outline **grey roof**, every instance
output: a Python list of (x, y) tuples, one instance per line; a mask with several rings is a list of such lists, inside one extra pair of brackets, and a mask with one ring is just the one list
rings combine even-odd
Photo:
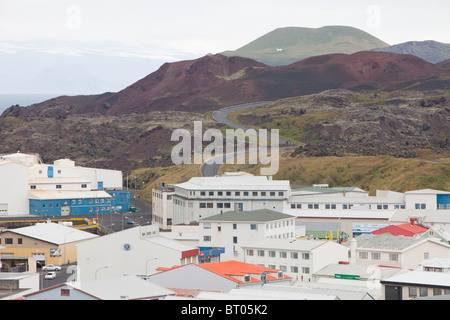
[(246, 221), (263, 222), (284, 219), (293, 218), (293, 216), (274, 211), (266, 209), (259, 209), (261, 210), (247, 211), (230, 211), (204, 218), (199, 221)]
[(374, 268), (379, 271), (379, 275), (381, 279), (387, 278), (404, 271), (404, 270), (396, 268), (386, 267), (378, 267), (368, 268), (368, 266), (359, 265), (343, 264), (329, 264), (329, 265), (320, 270), (314, 273), (317, 276), (323, 276), (334, 277), (335, 274), (344, 274), (359, 275), (361, 279), (369, 279), (374, 273)]
[(326, 284), (312, 283), (303, 282), (297, 286), (289, 286), (271, 285), (267, 284), (262, 287), (262, 290), (266, 290), (275, 291), (293, 294), (297, 293), (297, 294), (301, 293), (318, 294), (330, 296), (336, 296), (340, 300), (375, 300), (368, 292), (367, 288), (354, 287), (350, 288), (349, 287)]
[[(357, 240), (357, 244), (358, 248), (373, 248), (398, 250), (402, 250), (407, 248), (419, 242), (424, 241), (424, 239), (402, 236), (395, 236), (387, 234), (378, 235), (368, 234), (364, 234), (354, 238)], [(350, 246), (350, 241), (344, 244)]]

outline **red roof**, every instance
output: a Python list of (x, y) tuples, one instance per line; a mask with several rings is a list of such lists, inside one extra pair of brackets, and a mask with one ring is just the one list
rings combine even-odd
[(418, 234), (426, 232), (429, 229), (413, 223), (406, 223), (404, 224), (396, 225), (392, 225), (373, 231), (372, 234), (376, 234), (377, 235), (389, 233), (395, 236), (402, 235), (411, 237)]

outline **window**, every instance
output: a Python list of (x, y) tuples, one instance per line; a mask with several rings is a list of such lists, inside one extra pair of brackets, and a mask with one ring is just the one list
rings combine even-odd
[(31, 189), (33, 190), (36, 189), (36, 185), (31, 185), (30, 188)]
[(415, 205), (415, 209), (426, 209), (426, 204), (424, 203), (416, 203)]
[(379, 254), (381, 253), (373, 252), (371, 254), (371, 259), (374, 260), (380, 260), (381, 255)]
[(237, 236), (233, 236), (233, 244), (237, 244), (238, 242), (238, 237)]
[(217, 208), (223, 208), (224, 207), (223, 203), (217, 203)]
[(392, 261), (398, 261), (398, 254), (389, 254), (389, 260)]
[(205, 191), (201, 191), (200, 194), (201, 196), (205, 196), (206, 194), (206, 192)]
[(280, 191), (282, 192), (278, 192), (278, 196), (284, 196), (284, 192)]
[(235, 194), (235, 196), (240, 196), (240, 192), (238, 191), (236, 191)]
[(291, 252), (291, 259), (298, 259), (298, 253), (296, 252)]
[(199, 203), (199, 208), (206, 208), (206, 203)]
[(56, 189), (61, 189), (62, 187), (62, 185), (56, 185)]
[(276, 257), (276, 251), (271, 251), (273, 250), (269, 251), (268, 250), (269, 257)]
[(247, 250), (247, 255), (250, 256), (254, 256), (254, 250), (250, 249)]
[(295, 207), (295, 204), (291, 204), (291, 209), (295, 209), (296, 205)]
[(287, 258), (287, 252), (285, 251), (280, 251), (279, 254), (280, 258)]
[(76, 200), (72, 200), (71, 202), (72, 204), (76, 204)]
[(213, 203), (207, 203), (207, 208), (213, 208)]
[(275, 196), (275, 192), (270, 192), (270, 196)]
[(291, 266), (290, 269), (291, 269), (291, 273), (298, 273), (298, 267), (296, 266)]
[(258, 192), (252, 192), (252, 196), (258, 196)]
[(257, 224), (250, 224), (250, 229), (253, 230), (257, 230)]
[(231, 196), (231, 192), (229, 191), (227, 191), (226, 194), (226, 196)]
[(429, 259), (429, 252), (424, 252), (424, 259)]
[(13, 239), (11, 238), (5, 238), (5, 244), (13, 244)]
[(307, 260), (309, 260), (309, 253), (302, 253), (302, 259)]
[(243, 192), (244, 197), (245, 196), (248, 196), (249, 194), (249, 192)]
[(233, 224), (233, 229), (237, 229), (237, 224)]
[(61, 289), (61, 296), (65, 296), (69, 297), (70, 295), (70, 289)]
[(297, 204), (296, 207), (297, 209), (301, 209), (302, 207), (302, 205), (301, 204)]
[(308, 267), (302, 267), (302, 273), (307, 274), (311, 273), (310, 272), (310, 268)]
[(82, 183), (81, 188), (87, 188), (87, 184), (83, 184)]
[(409, 287), (408, 289), (409, 297), (413, 298), (417, 297), (417, 287)]
[(203, 229), (211, 229), (211, 223), (204, 223), (203, 225)]
[(428, 296), (428, 288), (422, 287), (420, 287), (419, 290), (420, 297), (424, 297)]
[(204, 235), (203, 237), (203, 241), (207, 242), (211, 241), (211, 236), (209, 235)]
[(209, 196), (214, 196), (214, 191), (209, 191)]
[(266, 196), (266, 192), (261, 192), (261, 196)]
[(442, 295), (442, 290), (438, 288), (433, 288), (433, 296)]
[(368, 259), (368, 252), (359, 252), (359, 258), (362, 259)]
[(258, 256), (263, 257), (264, 257), (264, 250), (258, 250)]
[(217, 195), (219, 196), (223, 196), (223, 192), (222, 191), (218, 191)]
[(231, 208), (231, 204), (229, 203), (224, 203), (224, 207), (227, 208)]

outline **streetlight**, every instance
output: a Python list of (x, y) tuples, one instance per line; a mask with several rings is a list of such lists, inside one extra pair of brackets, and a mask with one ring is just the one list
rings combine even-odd
[(148, 274), (147, 268), (149, 260), (150, 261), (159, 259), (156, 257), (154, 258), (149, 259), (146, 261), (145, 268), (145, 276), (149, 275)]
[(95, 281), (97, 278), (97, 272), (102, 269), (105, 269), (109, 267), (110, 266), (106, 265), (105, 266), (98, 268), (95, 272)]

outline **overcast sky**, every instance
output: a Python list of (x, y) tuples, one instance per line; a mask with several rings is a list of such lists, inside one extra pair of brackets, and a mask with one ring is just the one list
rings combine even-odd
[(341, 25), (352, 26), (366, 31), (390, 44), (416, 40), (434, 40), (450, 44), (450, 0), (379, 1), (351, 0), (344, 1), (328, 0), (229, 0), (225, 1), (197, 0), (166, 0), (162, 1), (144, 0), (70, 0), (0, 0), (0, 41), (2, 50), (7, 50), (7, 44), (12, 42), (51, 48), (57, 42), (60, 46), (64, 46), (68, 53), (77, 54), (77, 50), (107, 50), (116, 54), (139, 53), (169, 60), (183, 54), (200, 56), (210, 53), (216, 53), (226, 50), (234, 50), (263, 35), (279, 27), (295, 26), (315, 28), (330, 25)]

